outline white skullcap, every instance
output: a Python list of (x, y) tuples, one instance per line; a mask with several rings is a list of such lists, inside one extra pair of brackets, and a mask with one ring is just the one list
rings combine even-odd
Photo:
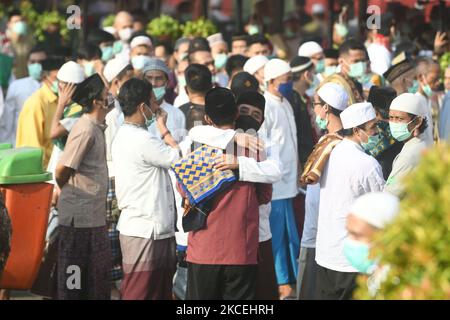
[(222, 34), (221, 33), (217, 33), (212, 35), (206, 38), (208, 42), (210, 47), (211, 47), (218, 44), (222, 43), (226, 43), (223, 38)]
[(311, 9), (312, 14), (320, 14), (325, 12), (325, 9), (323, 5), (319, 3), (316, 3), (312, 5), (312, 11)]
[(133, 39), (130, 44), (130, 48), (132, 49), (138, 46), (143, 45), (150, 47), (152, 47), (152, 42), (149, 37), (145, 36), (138, 36), (134, 38)]
[(419, 97), (414, 94), (410, 93), (403, 93), (398, 96), (392, 101), (390, 106), (390, 110), (402, 111), (403, 112), (410, 113), (416, 115), (421, 115), (423, 114), (421, 102)]
[(83, 82), (85, 78), (85, 74), (84, 69), (81, 65), (72, 61), (69, 61), (62, 65), (57, 74), (57, 79), (64, 82), (77, 84)]
[(348, 106), (348, 95), (344, 88), (336, 83), (331, 82), (327, 82), (319, 88), (317, 92), (318, 96), (325, 102), (332, 107), (341, 111), (345, 110)]
[(264, 81), (269, 81), (276, 78), (291, 72), (291, 69), (289, 64), (283, 60), (279, 59), (272, 59), (267, 62), (264, 67)]
[(384, 228), (388, 223), (392, 222), (399, 212), (399, 199), (395, 196), (387, 192), (374, 192), (365, 194), (358, 198), (351, 206), (350, 213), (371, 225), (379, 229)]
[(108, 61), (104, 69), (103, 73), (105, 78), (109, 83), (124, 69), (129, 65), (129, 62), (119, 57), (114, 58), (109, 61)]
[(340, 118), (344, 129), (348, 129), (353, 128), (366, 123), (376, 118), (376, 114), (374, 109), (371, 103), (367, 102), (363, 102), (361, 103), (356, 103), (351, 105), (347, 108), (340, 114)]
[(269, 61), (269, 60), (266, 56), (262, 55), (257, 55), (247, 60), (243, 67), (243, 70), (253, 75), (260, 69), (264, 67)]
[(321, 53), (323, 52), (323, 50), (321, 46), (316, 42), (312, 41), (310, 41), (303, 43), (299, 48), (298, 52), (298, 56), (303, 56), (311, 58), (314, 54)]

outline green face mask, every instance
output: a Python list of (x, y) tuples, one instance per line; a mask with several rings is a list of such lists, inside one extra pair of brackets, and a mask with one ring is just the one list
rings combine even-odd
[(353, 78), (359, 78), (363, 76), (365, 72), (365, 62), (359, 61), (361, 62), (354, 63), (350, 65), (350, 69), (347, 75)]
[(369, 152), (374, 149), (378, 146), (381, 140), (381, 136), (382, 135), (378, 134), (371, 136), (369, 136), (363, 131), (368, 137), (368, 142), (365, 143), (361, 143), (362, 148), (366, 151)]
[(328, 119), (321, 119), (319, 115), (317, 115), (315, 121), (320, 130), (326, 130), (327, 128), (328, 123)]
[(224, 53), (216, 55), (215, 60), (214, 59), (216, 69), (220, 69), (224, 68), (227, 62), (228, 57), (227, 54)]
[(433, 91), (429, 85), (427, 84), (428, 85), (424, 85), (422, 88), (425, 94), (428, 98), (431, 98), (433, 94)]
[(408, 126), (415, 118), (410, 121), (411, 122), (405, 123), (403, 123), (389, 122), (389, 125), (391, 133), (395, 140), (402, 142), (410, 138), (412, 133), (408, 130)]
[(42, 71), (42, 65), (39, 63), (28, 64), (28, 70), (29, 76), (35, 80), (39, 81), (41, 79)]
[(113, 55), (114, 55), (113, 48), (112, 46), (106, 46), (108, 47), (104, 47), (100, 50), (102, 50), (102, 58), (101, 56), (102, 61), (106, 62), (112, 59)]
[(413, 82), (411, 86), (407, 88), (408, 93), (412, 93), (414, 94), (418, 91), (419, 87), (419, 82), (417, 80), (413, 80)]
[(337, 67), (338, 66), (326, 66), (324, 71), (324, 75), (327, 76), (329, 76), (335, 73), (336, 73)]
[(59, 90), (58, 85), (58, 80), (54, 80), (51, 85), (51, 89), (53, 93), (54, 92), (57, 96)]
[(248, 34), (251, 35), (258, 34), (260, 32), (259, 27), (258, 25), (250, 25), (248, 29)]
[(117, 54), (121, 52), (123, 48), (123, 43), (120, 41), (115, 41), (113, 45), (113, 55)]
[(92, 75), (96, 72), (94, 67), (94, 63), (92, 62), (88, 63), (87, 62), (84, 66), (85, 73), (86, 77), (88, 77)]
[(369, 274), (374, 271), (376, 264), (374, 260), (369, 259), (370, 248), (369, 244), (347, 238), (344, 242), (344, 254), (351, 265), (361, 273)]
[(316, 71), (316, 73), (320, 73), (324, 72), (325, 68), (325, 61), (326, 60), (322, 59), (318, 61), (315, 67)]
[(152, 111), (152, 116), (149, 120), (146, 116), (144, 112), (142, 112), (142, 114), (145, 120), (145, 126), (147, 129), (155, 122), (156, 118), (154, 114), (153, 113)]
[(162, 100), (166, 92), (166, 87), (164, 86), (159, 87), (153, 88), (153, 90), (155, 97), (156, 101), (158, 101)]

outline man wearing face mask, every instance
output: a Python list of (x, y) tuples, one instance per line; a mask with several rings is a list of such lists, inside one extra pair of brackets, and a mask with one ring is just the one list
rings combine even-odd
[(228, 83), (229, 79), (225, 71), (225, 67), (228, 59), (228, 45), (223, 38), (222, 33), (217, 33), (212, 35), (207, 38), (209, 44), (214, 61), (215, 68), (217, 71), (216, 75), (218, 84), (222, 87), (226, 87)]
[[(182, 111), (165, 101), (164, 96), (166, 92), (166, 88), (168, 83), (170, 70), (164, 62), (155, 58), (151, 58), (147, 66), (143, 70), (143, 76), (146, 81), (152, 84), (154, 96), (159, 107), (163, 109), (167, 114), (167, 127), (178, 144), (180, 142), (185, 134), (185, 117)], [(155, 137), (162, 137), (163, 132), (159, 132), (156, 124), (154, 124), (149, 127), (149, 132)]]
[(324, 80), (321, 77), (321, 73), (325, 71), (325, 58), (322, 47), (316, 42), (312, 41), (309, 41), (304, 43), (299, 47), (298, 52), (298, 56), (301, 56), (310, 58), (315, 68), (315, 73), (319, 76), (319, 81)]
[(399, 196), (401, 195), (403, 188), (402, 179), (410, 173), (418, 164), (424, 150), (428, 147), (423, 134), (426, 130), (428, 124), (426, 119), (422, 114), (422, 106), (419, 97), (410, 93), (405, 93), (395, 98), (390, 105), (389, 114), (389, 124), (392, 135), (396, 140), (404, 143), (403, 147), (401, 151), (394, 160), (391, 172), (387, 180), (385, 190)]
[(113, 54), (118, 55), (128, 56), (129, 52), (129, 42), (134, 31), (133, 28), (133, 23), (134, 21), (132, 16), (129, 12), (125, 11), (119, 11), (115, 17), (113, 25), (116, 40), (113, 46)]
[(95, 29), (90, 31), (87, 37), (87, 44), (91, 43), (99, 47), (101, 51), (101, 59), (105, 64), (114, 57), (113, 46), (115, 39), (113, 35), (103, 30)]
[(324, 52), (325, 60), (324, 58), (325, 63), (325, 67), (323, 72), (322, 73), (322, 77), (325, 78), (337, 72), (339, 54), (338, 50), (334, 49), (325, 49)]
[(362, 85), (357, 80), (357, 78), (363, 76), (365, 72), (366, 57), (366, 53), (364, 45), (355, 40), (351, 39), (342, 44), (339, 49), (339, 61), (338, 72), (325, 79), (324, 82), (334, 82), (342, 86), (346, 91), (349, 97), (349, 104), (352, 104), (363, 101)]
[(16, 79), (19, 79), (27, 76), (27, 59), (29, 55), (30, 49), (34, 46), (35, 42), (31, 32), (28, 32), (28, 28), (26, 23), (20, 11), (14, 10), (9, 13), (9, 19), (7, 24), (6, 37), (10, 40), (11, 48), (11, 54), (14, 58), (14, 62), (13, 73)]
[(363, 102), (351, 105), (340, 114), (343, 130), (344, 139), (334, 147), (324, 168), (320, 181), (320, 197), (316, 246), (316, 259), (317, 264), (316, 291), (315, 298), (321, 300), (333, 299), (346, 300), (352, 298), (352, 293), (356, 285), (357, 270), (349, 263), (343, 253), (344, 242), (348, 235), (345, 224), (351, 203), (363, 194), (370, 192), (381, 191), (384, 186), (384, 181), (381, 167), (375, 159), (364, 152), (364, 147), (378, 134), (375, 111), (370, 103)]
[(397, 94), (400, 94), (408, 92), (411, 93), (416, 93), (419, 88), (419, 83), (416, 79), (416, 73), (413, 65), (411, 61), (405, 57), (404, 59), (397, 63), (392, 65), (383, 75), (392, 88), (396, 91)]
[(53, 146), (50, 135), (52, 120), (57, 107), (58, 93), (58, 84), (57, 75), (58, 71), (64, 63), (63, 59), (49, 58), (43, 61), (43, 67), (42, 84), (41, 88), (34, 92), (25, 102), (18, 118), (16, 142), (16, 147), (22, 147), (26, 146), (39, 147), (44, 149), (43, 166), (47, 167), (49, 161)]
[(297, 180), (298, 176), (298, 153), (292, 151), (297, 149), (297, 130), (292, 106), (282, 94), (292, 92), (292, 76), (290, 64), (279, 59), (272, 59), (265, 66), (264, 72), (267, 89), (264, 95), (266, 103), (264, 116), (265, 120), (260, 130), (262, 135), (267, 137), (269, 143), (268, 147), (278, 151), (280, 161), (283, 168), (283, 179), (273, 185), (272, 207), (270, 221), (273, 238), (272, 242), (277, 280), (279, 287), (280, 298), (288, 298), (293, 296), (294, 292), (293, 286), (296, 281), (298, 264), (296, 260), (299, 252), (299, 237), (294, 215), (293, 200), (298, 194)]
[[(58, 203), (58, 228), (59, 236), (58, 259), (58, 279), (57, 298), (61, 300), (79, 300), (84, 299), (95, 300), (99, 299), (110, 300), (110, 290), (108, 272), (111, 265), (111, 254), (106, 225), (106, 202), (108, 182), (108, 173), (105, 154), (105, 139), (104, 135), (105, 123), (105, 117), (110, 109), (108, 101), (108, 91), (102, 79), (97, 73), (78, 84), (71, 100), (82, 106), (85, 112), (75, 124), (70, 132), (65, 148), (56, 168), (55, 177), (61, 193)], [(66, 272), (74, 265), (79, 267), (83, 285), (79, 288), (75, 289), (69, 286), (71, 273)]]
[(42, 73), (42, 63), (48, 57), (43, 47), (38, 45), (31, 49), (28, 59), (28, 72), (29, 76), (24, 78), (13, 81), (9, 86), (5, 100), (5, 107), (2, 114), (0, 117), (0, 141), (14, 145), (16, 141), (16, 133), (19, 114), (26, 100), (37, 90), (41, 87)]
[(149, 37), (145, 36), (137, 36), (131, 41), (130, 46), (131, 50), (130, 54), (131, 62), (135, 71), (135, 76), (139, 78), (142, 74), (143, 69), (148, 65), (151, 58), (150, 57), (154, 55), (154, 51), (152, 42)]
[[(121, 211), (118, 227), (123, 259), (124, 278), (121, 284), (122, 300), (169, 300), (172, 296), (172, 281), (176, 265), (175, 221), (176, 213), (174, 205), (174, 196), (168, 171), (172, 162), (179, 158), (179, 149), (166, 125), (167, 115), (157, 104), (151, 83), (141, 79), (130, 79), (120, 88), (119, 99), (126, 120), (120, 128), (112, 144), (112, 153), (116, 177), (116, 190), (118, 206)], [(162, 134), (161, 138), (153, 138), (147, 129), (155, 122)]]
[(85, 74), (87, 78), (95, 73), (103, 74), (103, 70), (104, 66), (103, 62), (101, 60), (102, 52), (98, 46), (88, 42), (85, 46), (80, 47), (77, 51), (77, 62), (84, 67)]
[(348, 236), (344, 244), (344, 254), (351, 265), (361, 273), (368, 276), (367, 283), (370, 294), (374, 297), (389, 269), (389, 266), (379, 266), (377, 259), (370, 259), (370, 249), (376, 235), (380, 232), (397, 217), (400, 207), (399, 199), (395, 196), (386, 192), (375, 192), (368, 193), (358, 198), (352, 205), (346, 223), (348, 232)]
[(428, 128), (425, 135), (426, 141), (430, 144), (434, 141), (438, 141), (438, 122), (440, 107), (437, 100), (436, 101), (434, 92), (438, 90), (441, 82), (440, 75), (440, 66), (438, 62), (436, 62), (429, 58), (419, 58), (416, 62), (416, 74), (419, 84), (419, 88), (416, 94), (419, 98), (422, 106), (423, 114), (427, 119)]

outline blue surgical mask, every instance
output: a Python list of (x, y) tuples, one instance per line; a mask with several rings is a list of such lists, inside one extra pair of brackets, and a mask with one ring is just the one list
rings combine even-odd
[(324, 72), (325, 68), (325, 61), (326, 60), (322, 59), (318, 61), (315, 67), (316, 73), (319, 73), (317, 74)]
[(419, 87), (419, 82), (417, 80), (413, 80), (413, 82), (411, 86), (407, 88), (408, 92), (408, 93), (412, 93), (414, 94), (418, 91)]
[(337, 66), (326, 66), (324, 71), (324, 75), (327, 76), (329, 76), (336, 73), (337, 71)]
[(42, 71), (42, 65), (39, 63), (28, 64), (28, 72), (29, 76), (35, 80), (39, 81), (41, 79)]
[(365, 72), (366, 67), (365, 62), (359, 61), (361, 62), (354, 63), (350, 65), (350, 70), (349, 68), (348, 76), (352, 77), (353, 78), (359, 78), (363, 76)]
[(328, 119), (323, 119), (318, 115), (317, 114), (315, 121), (319, 129), (324, 130), (328, 129), (327, 128), (328, 123)]
[(408, 130), (408, 126), (415, 118), (410, 121), (411, 122), (405, 123), (389, 122), (389, 125), (391, 133), (395, 140), (402, 142), (410, 138), (413, 132)]
[(293, 93), (293, 81), (289, 81), (279, 85), (278, 90), (285, 98), (290, 99)]
[(152, 116), (149, 120), (146, 116), (144, 112), (142, 112), (142, 114), (145, 120), (145, 124), (144, 124), (147, 129), (155, 122), (156, 118), (153, 112), (152, 111)]
[(13, 32), (21, 36), (26, 34), (27, 28), (27, 27), (26, 23), (22, 21), (17, 21), (13, 26)]
[(214, 60), (215, 65), (216, 69), (220, 69), (224, 68), (227, 62), (228, 57), (227, 54), (223, 53), (216, 55), (216, 56)]
[(115, 41), (113, 45), (113, 54), (115, 55), (119, 53), (123, 50), (123, 45), (122, 41), (118, 40), (119, 41)]
[(137, 55), (139, 56), (134, 56), (131, 60), (133, 68), (137, 70), (142, 70), (151, 59), (150, 57), (143, 55)]
[(153, 88), (153, 90), (155, 97), (156, 101), (158, 101), (162, 100), (166, 92), (166, 87), (164, 86), (155, 88)]
[(94, 63), (92, 62), (84, 64), (84, 69), (86, 77), (90, 77), (92, 75), (96, 72), (94, 67)]
[(112, 59), (113, 55), (114, 55), (113, 48), (112, 46), (106, 46), (101, 49), (102, 51), (102, 58), (101, 56), (102, 61), (106, 62)]
[(369, 274), (373, 272), (376, 266), (376, 261), (369, 259), (370, 248), (369, 244), (348, 238), (344, 240), (344, 254), (351, 265), (361, 273)]
[(433, 94), (433, 90), (431, 88), (427, 83), (426, 85), (422, 86), (422, 88), (425, 94), (428, 98), (431, 98)]

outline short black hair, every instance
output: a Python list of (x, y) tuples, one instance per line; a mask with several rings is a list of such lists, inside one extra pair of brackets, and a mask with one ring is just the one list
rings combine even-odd
[(92, 43), (86, 43), (85, 45), (78, 48), (77, 53), (77, 59), (88, 60), (100, 59), (102, 55), (102, 51), (100, 49), (96, 44)]
[(79, 84), (77, 86), (72, 97), (72, 100), (80, 105), (89, 113), (92, 109), (93, 105), (93, 101), (100, 98), (102, 93), (105, 88), (105, 85), (101, 77), (97, 73), (89, 77)]
[(197, 123), (197, 126), (200, 121), (204, 125), (208, 124), (205, 121), (204, 117), (205, 113), (205, 109), (206, 108), (194, 105), (189, 109), (187, 116), (186, 117), (186, 130), (189, 130), (188, 131), (193, 128)]
[(14, 10), (9, 11), (8, 16), (8, 20), (9, 20), (14, 16), (22, 16), (22, 15), (21, 11), (17, 9), (12, 9)]
[(239, 54), (237, 55), (233, 55), (228, 58), (225, 68), (227, 75), (228, 75), (230, 79), (235, 70), (243, 70), (244, 65), (249, 58)]
[(345, 54), (348, 54), (350, 50), (361, 50), (365, 52), (366, 56), (367, 57), (368, 57), (367, 50), (363, 43), (353, 38), (351, 38), (343, 42), (339, 48), (339, 56), (341, 56)]
[(136, 112), (137, 108), (141, 103), (145, 103), (150, 105), (150, 101), (151, 93), (153, 88), (150, 82), (135, 78), (132, 78), (124, 83), (120, 89), (118, 97), (118, 100), (122, 109), (124, 116), (130, 116)]
[(154, 46), (155, 48), (159, 46), (160, 46), (164, 47), (165, 51), (168, 56), (172, 55), (174, 53), (174, 49), (172, 45), (167, 41), (156, 40), (154, 44)]
[(215, 125), (224, 125), (233, 124), (236, 119), (238, 112), (235, 96), (230, 89), (220, 87), (216, 87), (208, 91), (205, 98), (205, 112)]
[(39, 43), (35, 45), (34, 45), (30, 51), (28, 55), (29, 58), (31, 54), (41, 52), (45, 52), (43, 53), (47, 54), (47, 50), (46, 49), (43, 45), (44, 44)]
[(94, 29), (89, 32), (89, 33), (86, 40), (97, 45), (100, 45), (101, 43), (110, 42), (114, 42), (115, 40), (114, 36), (108, 32), (105, 31), (100, 29)]
[(269, 41), (268, 40), (264, 35), (259, 34), (255, 34), (248, 37), (247, 38), (247, 46), (249, 47), (254, 44), (258, 44), (257, 43), (265, 45), (269, 45)]
[(191, 64), (186, 68), (185, 73), (186, 85), (189, 90), (196, 93), (205, 94), (212, 88), (212, 75), (210, 71), (206, 66), (199, 64)]
[(238, 41), (246, 41), (247, 43), (248, 34), (241, 32), (237, 32), (232, 35), (231, 42)]

